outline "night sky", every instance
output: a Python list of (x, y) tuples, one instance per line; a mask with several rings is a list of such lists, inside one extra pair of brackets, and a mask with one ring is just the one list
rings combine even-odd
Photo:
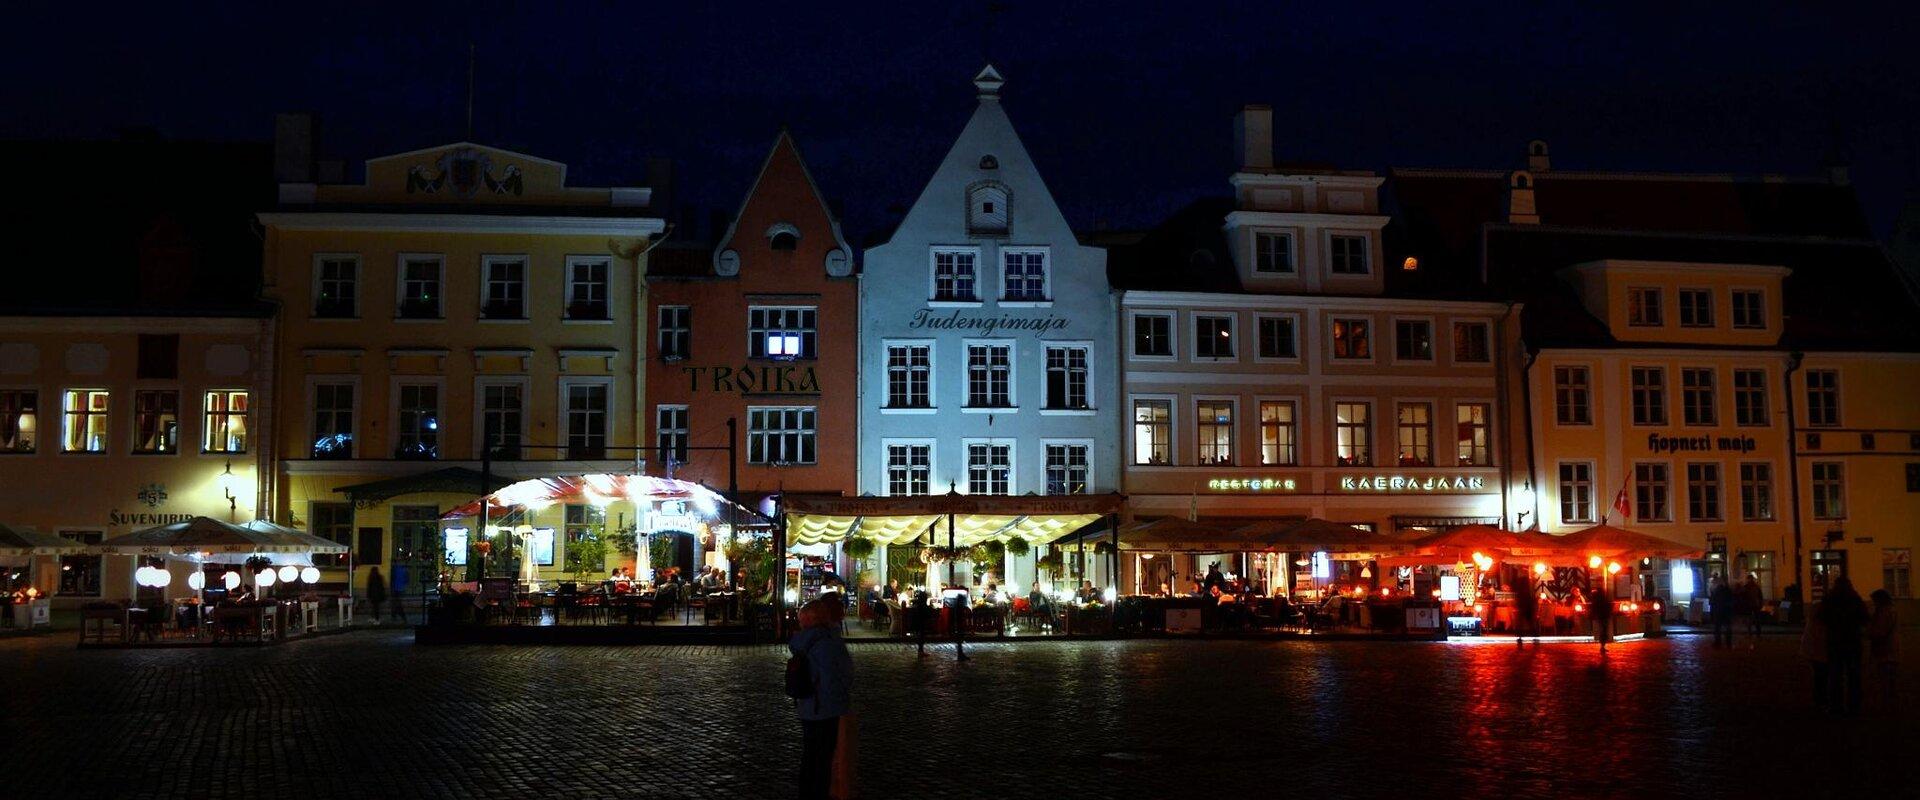
[(124, 128), (151, 128), (173, 139), (266, 140), (276, 111), (312, 110), (322, 117), (322, 157), (358, 161), (463, 138), (468, 42), (478, 47), (475, 140), (569, 163), (576, 185), (641, 183), (647, 156), (672, 157), (689, 220), (735, 209), (779, 125), (789, 125), (857, 243), (884, 229), (915, 198), (974, 105), (968, 80), (988, 55), (1007, 74), (1007, 107), (1068, 217), (1081, 228), (1148, 226), (1192, 198), (1226, 192), (1233, 111), (1248, 101), (1275, 106), (1278, 158), (1384, 171), (1393, 166), (1518, 167), (1528, 138), (1548, 139), (1558, 168), (1810, 173), (1842, 142), (1876, 228), (1884, 233), (1915, 183), (1920, 141), (1920, 70), (1910, 51), (1920, 32), (1912, 7), (1808, 3), (1756, 13), (1750, 4), (1663, 3), (1640, 8), (1538, 9), (1459, 4), (1309, 8), (1297, 3), (1006, 2), (988, 28), (986, 3), (548, 3), (212, 4), (132, 4), (10, 3), (9, 45), (0, 51), (0, 138), (110, 138)]

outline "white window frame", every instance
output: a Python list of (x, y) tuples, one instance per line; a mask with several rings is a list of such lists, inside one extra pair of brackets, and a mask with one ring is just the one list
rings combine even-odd
[[(1810, 428), (1835, 428), (1844, 425), (1842, 383), (1840, 376), (1841, 370), (1836, 367), (1824, 367), (1815, 369), (1811, 368), (1805, 370), (1802, 379), (1802, 393), (1804, 402), (1801, 413), (1807, 419), (1806, 426)], [(1832, 422), (1814, 421), (1812, 414), (1813, 405), (1812, 401), (1813, 389), (1810, 378), (1815, 372), (1833, 375), (1832, 396)]]
[[(686, 450), (686, 459), (679, 461), (683, 464), (691, 458), (691, 420), (690, 405), (682, 403), (661, 403), (654, 406), (653, 421), (653, 441), (646, 452), (659, 459), (661, 468), (666, 468), (670, 458), (679, 454), (668, 455), (667, 448), (662, 446), (662, 437), (670, 433), (681, 437), (678, 450)], [(669, 428), (662, 423), (662, 411), (679, 410), (682, 415), (682, 426)]]
[[(477, 320), (484, 323), (524, 323), (529, 321), (531, 308), (532, 258), (525, 254), (489, 254), (480, 256)], [(519, 262), (522, 267), (520, 286), (520, 308), (518, 316), (494, 318), (486, 316), (487, 305), (490, 301), (490, 291), (492, 282), (491, 269), (495, 264)]]
[[(436, 458), (421, 460), (454, 461), (446, 450), (450, 442), (447, 414), (449, 397), (446, 388), (446, 378), (442, 376), (410, 375), (395, 375), (389, 377), (388, 398), (388, 410), (389, 432), (386, 457), (393, 458), (398, 446), (398, 440), (402, 437), (400, 421), (399, 396), (402, 385), (436, 386), (436, 398), (435, 421), (438, 426), (435, 430)], [(356, 405), (361, 399), (356, 391)]]
[[(1469, 398), (1458, 398), (1448, 404), (1452, 413), (1447, 418), (1450, 422), (1445, 423), (1452, 432), (1446, 439), (1450, 456), (1443, 465), (1436, 457), (1436, 464), (1456, 468), (1490, 468), (1498, 464), (1499, 421), (1497, 417), (1496, 399), (1492, 398), (1473, 399)], [(1459, 413), (1462, 406), (1484, 406), (1486, 410), (1486, 442), (1487, 464), (1465, 465), (1459, 464), (1459, 439), (1457, 435), (1460, 423)], [(1443, 423), (1436, 421), (1436, 428)]]
[[(125, 393), (129, 399), (128, 415), (132, 435), (129, 440), (128, 454), (146, 457), (176, 456), (181, 454), (190, 428), (189, 414), (183, 407), (183, 392), (178, 383), (144, 382), (133, 387)], [(141, 450), (140, 431), (140, 396), (149, 394), (158, 395), (171, 394), (174, 398), (172, 411), (176, 426), (171, 450)], [(109, 402), (108, 424), (111, 428), (111, 398)]]
[[(1368, 230), (1342, 230), (1328, 229), (1322, 233), (1322, 243), (1326, 257), (1326, 275), (1332, 279), (1355, 279), (1372, 277), (1376, 272), (1373, 268), (1373, 232)], [(1335, 269), (1333, 243), (1336, 237), (1350, 237), (1361, 241), (1361, 253), (1362, 269), (1357, 272), (1342, 272)]]
[[(1626, 401), (1625, 415), (1630, 427), (1643, 428), (1670, 427), (1673, 420), (1674, 379), (1676, 370), (1665, 364), (1649, 363), (1629, 363), (1625, 365), (1626, 379), (1625, 393)], [(1634, 397), (1635, 387), (1633, 371), (1637, 369), (1650, 369), (1659, 371), (1661, 382), (1661, 413), (1658, 419), (1647, 422), (1640, 422), (1637, 418), (1637, 405)]]
[[(1324, 334), (1327, 347), (1326, 354), (1327, 362), (1333, 364), (1376, 364), (1380, 357), (1378, 330), (1374, 324), (1377, 320), (1373, 316), (1365, 314), (1342, 315), (1328, 312), (1325, 316)], [(1364, 358), (1336, 355), (1335, 348), (1337, 341), (1332, 327), (1338, 322), (1364, 321), (1368, 331), (1368, 356)]]
[[(1300, 238), (1299, 229), (1290, 228), (1252, 230), (1250, 273), (1256, 277), (1276, 278), (1287, 277), (1297, 277), (1300, 272)], [(1286, 241), (1285, 250), (1289, 269), (1281, 270), (1265, 270), (1260, 267), (1261, 251), (1261, 238), (1267, 236), (1284, 237)]]
[[(820, 312), (818, 305), (764, 305), (754, 304), (747, 307), (747, 351), (749, 359), (788, 361), (814, 361), (818, 359)], [(806, 350), (806, 333), (812, 333), (813, 343), (809, 354), (770, 354), (764, 341), (760, 342), (761, 355), (754, 355), (756, 340), (770, 332), (790, 333), (798, 336), (798, 345)], [(754, 318), (756, 312), (762, 312), (762, 317), (795, 315), (797, 319), (804, 320), (810, 312), (812, 317), (812, 327), (803, 325), (755, 327)]]
[[(883, 496), (930, 496), (934, 494), (938, 476), (937, 460), (938, 446), (937, 440), (932, 438), (883, 438), (881, 442), (880, 457), (881, 468), (879, 494)], [(891, 490), (891, 471), (890, 452), (893, 447), (925, 447), (927, 451), (927, 495), (896, 495)]]
[[(998, 278), (999, 282), (998, 305), (1003, 307), (1018, 308), (1028, 308), (1049, 307), (1053, 305), (1052, 277), (1053, 267), (1049, 246), (1020, 245), (998, 247)], [(1008, 299), (1007, 270), (1007, 256), (1016, 254), (1023, 255), (1039, 254), (1042, 260), (1041, 291), (1041, 300), (1016, 300)], [(978, 283), (976, 275), (976, 288)]]
[[(567, 255), (564, 261), (565, 274), (560, 282), (562, 294), (560, 316), (564, 324), (587, 325), (610, 325), (614, 323), (616, 302), (613, 287), (615, 280), (615, 266), (610, 256), (577, 255)], [(572, 317), (570, 313), (576, 281), (574, 275), (574, 267), (579, 264), (589, 262), (605, 264), (606, 276), (605, 288), (607, 315), (603, 318), (581, 317)]]
[[(1098, 411), (1097, 393), (1100, 386), (1094, 358), (1094, 342), (1063, 340), (1059, 341), (1044, 341), (1041, 347), (1043, 379), (1040, 414), (1052, 416), (1091, 416)], [(1046, 406), (1046, 382), (1050, 379), (1051, 367), (1047, 362), (1049, 351), (1056, 348), (1081, 350), (1084, 356), (1085, 368), (1085, 381), (1084, 388), (1086, 404), (1084, 408), (1050, 408)]]
[[(200, 397), (198, 429), (199, 453), (206, 455), (217, 455), (224, 456), (245, 454), (251, 452), (256, 442), (255, 417), (252, 412), (255, 391), (252, 387), (228, 385), (218, 385), (201, 388), (197, 393)], [(207, 447), (209, 434), (211, 430), (208, 418), (210, 414), (207, 404), (207, 395), (212, 394), (230, 395), (234, 393), (244, 393), (247, 397), (247, 410), (237, 415), (244, 419), (246, 446), (240, 450), (212, 450)], [(228, 411), (223, 413), (234, 417), (234, 412)]]
[[(962, 339), (963, 364), (962, 413), (992, 414), (1015, 413), (1021, 408), (1018, 394), (1019, 378), (1019, 349), (1017, 341), (1012, 339)], [(1007, 406), (971, 406), (971, 348), (976, 347), (1005, 347), (1007, 351)]]
[[(1369, 397), (1348, 396), (1328, 398), (1326, 407), (1329, 423), (1329, 432), (1328, 443), (1331, 449), (1328, 465), (1340, 469), (1357, 467), (1368, 468), (1381, 468), (1378, 457), (1381, 452), (1376, 439), (1378, 426), (1378, 415), (1374, 413), (1380, 404), (1375, 398)], [(1361, 404), (1367, 406), (1366, 442), (1369, 459), (1368, 464), (1344, 465), (1340, 463), (1338, 436), (1342, 427), (1338, 419), (1338, 407), (1344, 404)]]
[(1457, 459), (1457, 438), (1450, 434), (1446, 439), (1449, 458), (1444, 461), (1439, 458), (1440, 423), (1438, 419), (1444, 406), (1434, 398), (1412, 398), (1396, 397), (1391, 400), (1394, 413), (1393, 426), (1393, 458), (1389, 468), (1400, 469), (1401, 444), (1399, 435), (1401, 430), (1400, 412), (1403, 408), (1411, 406), (1424, 406), (1427, 411), (1426, 431), (1427, 435), (1428, 463), (1423, 466), (1409, 465), (1405, 468), (1423, 469), (1444, 466), (1452, 467)]
[[(1129, 360), (1139, 362), (1177, 362), (1181, 357), (1179, 329), (1182, 315), (1176, 310), (1142, 309), (1131, 309), (1127, 311), (1128, 319), (1126, 350)], [(1168, 353), (1164, 355), (1140, 355), (1136, 349), (1138, 320), (1142, 317), (1159, 317), (1167, 320)]]
[[(1627, 327), (1650, 328), (1667, 328), (1667, 305), (1665, 301), (1665, 288), (1660, 286), (1638, 285), (1630, 285), (1625, 287), (1626, 294), (1624, 312)], [(1636, 322), (1633, 318), (1634, 297), (1637, 292), (1652, 292), (1659, 310), (1659, 318), (1651, 322)]]
[(1040, 494), (1048, 496), (1069, 496), (1073, 493), (1065, 495), (1053, 495), (1046, 491), (1048, 487), (1050, 466), (1047, 462), (1049, 451), (1052, 447), (1079, 447), (1084, 449), (1086, 469), (1085, 491), (1080, 494), (1093, 494), (1096, 490), (1095, 446), (1092, 438), (1042, 438), (1040, 442), (1041, 446), (1041, 480)]
[[(751, 405), (746, 408), (747, 426), (746, 463), (760, 467), (809, 466), (819, 463), (819, 448), (821, 420), (818, 405), (783, 404), (779, 405)], [(752, 442), (756, 432), (753, 422), (755, 414), (769, 412), (783, 414), (787, 412), (806, 412), (812, 415), (812, 427), (767, 429), (759, 432), (760, 436), (776, 435), (782, 436), (796, 432), (803, 440), (809, 436), (812, 441), (812, 458), (808, 460), (766, 460), (758, 462), (752, 461)]]
[(348, 460), (359, 459), (363, 442), (358, 430), (365, 421), (365, 395), (360, 376), (355, 374), (313, 374), (307, 376), (305, 382), (305, 418), (303, 425), (306, 431), (306, 437), (301, 449), (303, 459), (312, 459), (312, 450), (317, 434), (315, 423), (317, 389), (318, 385), (351, 385), (353, 393), (353, 403), (350, 410), (353, 420), (352, 429), (349, 433), (352, 438)]
[[(1680, 486), (1681, 492), (1677, 494), (1674, 490), (1684, 476), (1676, 474), (1674, 461), (1670, 459), (1647, 458), (1630, 460), (1627, 464), (1630, 486), (1629, 504), (1632, 511), (1632, 521), (1641, 524), (1665, 524), (1674, 522), (1679, 517), (1676, 499), (1680, 503), (1685, 503), (1684, 485)], [(1665, 475), (1665, 516), (1660, 518), (1646, 518), (1640, 516), (1639, 489), (1641, 482), (1637, 473), (1637, 467), (1643, 465), (1662, 465)]]
[[(878, 410), (883, 414), (905, 415), (916, 414), (933, 414), (939, 412), (937, 344), (935, 339), (883, 339), (882, 343), (880, 371), (880, 383), (882, 395), (882, 403)], [(928, 366), (927, 375), (927, 406), (921, 407), (888, 405), (891, 399), (891, 350), (896, 347), (924, 347), (927, 351)]]
[[(1448, 363), (1452, 365), (1472, 365), (1489, 366), (1494, 363), (1494, 356), (1497, 348), (1492, 336), (1493, 328), (1491, 321), (1486, 319), (1451, 319), (1447, 327), (1448, 339), (1446, 351)], [(1461, 326), (1477, 327), (1484, 331), (1487, 350), (1487, 358), (1483, 360), (1463, 360), (1458, 357), (1458, 344), (1459, 330)]]
[[(1559, 508), (1560, 523), (1564, 525), (1579, 524), (1592, 524), (1598, 521), (1598, 510), (1603, 501), (1601, 497), (1602, 491), (1596, 462), (1589, 460), (1560, 460), (1555, 463), (1554, 480), (1556, 496), (1554, 505)], [(1587, 492), (1586, 513), (1585, 518), (1568, 518), (1566, 514), (1567, 486), (1561, 470), (1568, 466), (1580, 466), (1586, 469)]]
[[(1676, 364), (1675, 369), (1679, 376), (1680, 426), (1688, 428), (1705, 428), (1722, 427), (1724, 420), (1719, 406), (1722, 386), (1718, 369), (1712, 364)], [(1708, 411), (1712, 418), (1704, 422), (1688, 422), (1687, 376), (1689, 372), (1704, 370), (1710, 379)]]
[[(1181, 465), (1178, 455), (1180, 444), (1178, 433), (1180, 424), (1178, 412), (1179, 396), (1175, 394), (1148, 393), (1144, 394), (1129, 394), (1125, 414), (1127, 451), (1126, 460), (1130, 467), (1167, 467)], [(1136, 409), (1141, 401), (1165, 403), (1168, 410), (1167, 430), (1168, 434), (1167, 462), (1163, 464), (1135, 462), (1138, 452)]]
[[(1308, 451), (1305, 426), (1307, 399), (1299, 395), (1256, 395), (1253, 399), (1254, 414), (1249, 418), (1253, 425), (1257, 465), (1264, 467), (1297, 467), (1303, 465), (1303, 457)], [(1261, 415), (1261, 407), (1267, 404), (1288, 404), (1292, 406), (1292, 459), (1286, 462), (1268, 463), (1265, 456), (1264, 421)]]
[[(0, 392), (19, 392), (32, 393), (34, 397), (34, 432), (33, 447), (26, 449), (0, 450), (0, 458), (12, 456), (30, 456), (44, 452), (42, 445), (46, 441), (45, 434), (46, 429), (45, 422), (48, 417), (45, 401), (45, 393), (38, 385), (0, 384)], [(64, 444), (64, 437), (56, 445), (56, 449)], [(61, 422), (64, 424), (64, 415)]]
[[(1848, 496), (1848, 487), (1846, 463), (1842, 461), (1821, 461), (1810, 461), (1808, 476), (1808, 510), (1815, 520), (1847, 520), (1852, 505)], [(1817, 467), (1832, 466), (1838, 468), (1838, 490), (1839, 514), (1819, 514), (1817, 499), (1819, 495), (1818, 488), (1822, 480), (1817, 476)]]
[[(1202, 363), (1224, 363), (1239, 362), (1244, 351), (1239, 344), (1240, 338), (1238, 330), (1239, 313), (1234, 310), (1193, 311), (1188, 316), (1192, 333), (1189, 357), (1191, 361)], [(1233, 347), (1232, 356), (1200, 355), (1198, 345), (1202, 338), (1199, 333), (1198, 327), (1202, 318), (1224, 319), (1228, 321), (1228, 337)]]
[(669, 355), (664, 348), (664, 336), (669, 329), (663, 324), (664, 314), (671, 309), (685, 310), (685, 328), (675, 327), (670, 330), (685, 332), (685, 344), (681, 352), (670, 354), (674, 359), (683, 361), (691, 357), (692, 329), (692, 306), (688, 304), (664, 303), (654, 307), (654, 352), (657, 357), (665, 358)]
[(555, 409), (557, 425), (555, 440), (566, 460), (614, 460), (613, 453), (603, 453), (600, 459), (580, 459), (573, 456), (569, 420), (570, 408), (569, 403), (570, 389), (576, 386), (604, 386), (607, 400), (605, 411), (606, 428), (604, 448), (611, 450), (618, 439), (618, 401), (614, 376), (572, 376), (558, 379)]
[[(971, 484), (972, 465), (970, 460), (972, 447), (976, 445), (991, 446), (1005, 446), (1007, 450), (1007, 491), (1005, 496), (1015, 496), (1021, 494), (1020, 488), (1018, 463), (1019, 451), (1017, 439), (1009, 437), (975, 437), (961, 439), (962, 473), (960, 482), (967, 484), (966, 494), (973, 494)], [(988, 494), (983, 496), (1000, 496)]]
[[(1724, 462), (1709, 460), (1690, 460), (1683, 463), (1685, 487), (1686, 516), (1687, 522), (1715, 523), (1728, 521), (1726, 500), (1727, 476)], [(1718, 515), (1697, 517), (1693, 516), (1694, 482), (1692, 471), (1696, 466), (1713, 468), (1715, 477), (1711, 500)]]
[[(1598, 393), (1596, 376), (1600, 372), (1595, 364), (1588, 362), (1553, 363), (1547, 371), (1550, 391), (1551, 412), (1547, 416), (1552, 425), (1557, 428), (1572, 428), (1589, 429), (1595, 426), (1598, 415)], [(1563, 422), (1560, 417), (1559, 408), (1559, 393), (1560, 387), (1557, 371), (1562, 368), (1583, 370), (1586, 376), (1585, 391), (1586, 422)]]
[[(362, 289), (366, 282), (366, 272), (364, 258), (358, 253), (336, 252), (313, 253), (309, 309), (309, 318), (316, 320), (358, 320), (364, 311), (361, 302)], [(322, 316), (318, 314), (322, 280), (321, 270), (326, 261), (351, 261), (354, 266), (352, 313), (345, 317)]]
[[(1778, 507), (1779, 496), (1778, 485), (1779, 467), (1773, 462), (1768, 460), (1742, 460), (1734, 462), (1739, 519), (1744, 522), (1770, 522), (1777, 521), (1779, 516)], [(1761, 516), (1751, 516), (1747, 515), (1746, 490), (1748, 484), (1744, 469), (1749, 466), (1764, 466), (1767, 471), (1765, 486), (1767, 495), (1766, 513)]]
[[(1772, 426), (1772, 412), (1774, 405), (1771, 399), (1771, 379), (1770, 370), (1763, 366), (1735, 366), (1730, 369), (1729, 393), (1733, 414), (1733, 426), (1744, 428), (1763, 428)], [(1759, 422), (1742, 422), (1740, 410), (1741, 406), (1740, 400), (1743, 388), (1738, 385), (1741, 373), (1759, 373), (1760, 418)]]
[[(1305, 346), (1305, 332), (1302, 315), (1296, 312), (1258, 312), (1254, 313), (1253, 344), (1252, 354), (1254, 363), (1295, 364), (1301, 363)], [(1272, 357), (1260, 355), (1264, 336), (1261, 332), (1261, 322), (1269, 319), (1284, 319), (1290, 321), (1292, 328), (1292, 347), (1294, 355), (1290, 357)]]
[[(927, 306), (937, 308), (958, 308), (981, 307), (986, 293), (981, 270), (983, 250), (978, 246), (952, 245), (932, 245), (928, 249), (927, 292)], [(951, 300), (939, 299), (937, 258), (944, 253), (954, 253), (971, 254), (973, 258), (974, 278), (973, 282), (974, 300)]]
[(472, 451), (477, 457), (485, 452), (488, 444), (485, 440), (485, 395), (487, 387), (514, 386), (519, 388), (521, 401), (519, 440), (523, 449), (530, 444), (529, 434), (532, 405), (531, 379), (526, 376), (505, 376), (483, 375), (474, 377), (473, 384), (471, 439), (473, 447)]
[[(416, 323), (445, 321), (448, 317), (449, 310), (447, 302), (447, 259), (443, 253), (431, 253), (410, 252), (397, 254), (395, 263), (396, 271), (394, 286), (394, 318), (396, 322)], [(406, 301), (407, 265), (409, 261), (434, 261), (438, 267), (437, 283), (439, 291), (437, 317), (406, 317), (401, 314), (401, 306)]]
[[(1192, 463), (1198, 466), (1213, 468), (1232, 468), (1240, 466), (1242, 461), (1242, 450), (1239, 444), (1239, 431), (1243, 421), (1240, 412), (1240, 397), (1233, 395), (1207, 394), (1190, 395), (1188, 406), (1194, 409), (1193, 422), (1195, 427), (1193, 441), (1195, 447)], [(1200, 433), (1201, 417), (1198, 406), (1203, 403), (1226, 403), (1231, 409), (1231, 419), (1227, 429), (1228, 460), (1223, 463), (1205, 462), (1199, 452), (1204, 443)]]
[[(1440, 345), (1437, 322), (1433, 316), (1411, 316), (1393, 315), (1390, 317), (1393, 330), (1392, 337), (1393, 350), (1391, 359), (1396, 363), (1425, 364), (1439, 364), (1438, 352)], [(1425, 323), (1427, 327), (1427, 341), (1429, 350), (1427, 358), (1402, 358), (1399, 351), (1399, 326), (1403, 323)]]

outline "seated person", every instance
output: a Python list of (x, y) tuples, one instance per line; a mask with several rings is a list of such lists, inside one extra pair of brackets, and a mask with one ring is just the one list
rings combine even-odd
[(1078, 602), (1085, 603), (1100, 602), (1101, 596), (1098, 590), (1090, 580), (1085, 580), (1075, 594), (1075, 598)]
[(1034, 614), (1043, 616), (1051, 623), (1057, 623), (1057, 616), (1052, 599), (1042, 588), (1040, 581), (1035, 580), (1028, 596), (1029, 604)]

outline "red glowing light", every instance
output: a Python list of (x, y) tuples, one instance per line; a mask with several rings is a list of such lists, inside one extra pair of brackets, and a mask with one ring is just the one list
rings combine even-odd
[(1574, 603), (1574, 609), (1576, 613), (1584, 612), (1584, 605), (1579, 603)]

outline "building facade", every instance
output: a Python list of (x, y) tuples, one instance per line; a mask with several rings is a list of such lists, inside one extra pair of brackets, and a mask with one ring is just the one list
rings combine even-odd
[(1520, 443), (1530, 516), (1547, 532), (1567, 532), (1606, 521), (1702, 548), (1705, 559), (1644, 563), (1657, 592), (1696, 614), (1714, 576), (1755, 577), (1767, 598), (1818, 597), (1838, 574), (1847, 574), (1863, 594), (1882, 587), (1897, 597), (1911, 597), (1912, 516), (1920, 497), (1920, 416), (1903, 397), (1916, 385), (1915, 293), (1871, 235), (1849, 185), (1830, 178), (1575, 172), (1554, 169), (1544, 141), (1530, 143), (1524, 170), (1396, 170), (1393, 179), (1401, 210), (1399, 245), (1412, 257), (1478, 271), (1497, 294), (1521, 304), (1520, 334), (1507, 361), (1508, 436)]
[[(271, 328), (264, 312), (250, 316), (145, 317), (133, 316), (0, 317), (0, 483), (0, 521), (90, 544), (127, 533), (202, 516), (237, 522), (252, 520), (262, 503), (258, 477), (268, 472), (265, 451), (255, 434), (270, 404)], [(61, 609), (91, 601), (134, 598), (133, 558), (83, 554), (33, 558), (32, 583)]]
[[(858, 297), (851, 250), (790, 135), (779, 134), (736, 217), (712, 249), (663, 246), (649, 263), (647, 313), (653, 322), (652, 347), (646, 360), (647, 424), (651, 473), (704, 483), (725, 493), (736, 478), (744, 502), (783, 492), (853, 494), (857, 485)], [(735, 462), (729, 465), (730, 420)]]
[[(1115, 283), (1123, 288), (1125, 490), (1134, 519), (1190, 517), (1230, 525), (1285, 517), (1316, 517), (1385, 533), (1416, 533), (1469, 523), (1498, 524), (1503, 514), (1504, 459), (1495, 346), (1508, 327), (1506, 304), (1435, 296), (1415, 277), (1420, 265), (1386, 262), (1378, 175), (1302, 166), (1275, 166), (1270, 108), (1255, 105), (1242, 111), (1236, 128), (1243, 166), (1232, 178), (1233, 198), (1197, 203), (1116, 256)], [(1205, 570), (1200, 561), (1223, 556), (1176, 556), (1155, 561), (1133, 557), (1123, 564), (1123, 591), (1153, 591)], [(1263, 555), (1246, 567), (1261, 585), (1302, 584), (1282, 556)]]
[[(1117, 363), (1114, 358), (1116, 301), (1107, 281), (1104, 250), (1082, 245), (1055, 203), (1000, 103), (1001, 75), (990, 65), (975, 78), (979, 106), (889, 241), (866, 251), (860, 288), (859, 492), (872, 495), (973, 494), (1059, 494), (1115, 491), (1119, 483)], [(1031, 557), (1015, 560), (1010, 579), (1032, 580)]]
[[(277, 304), (276, 388), (285, 402), (271, 418), (270, 456), (275, 466), (268, 503), (275, 520), (353, 546), (354, 586), (363, 586), (372, 567), (407, 566), (415, 584), (426, 584), (449, 562), (457, 578), (478, 576), (481, 560), (468, 557), (481, 535), (451, 553), (440, 535), (438, 515), (511, 480), (544, 476), (639, 472), (642, 467), (640, 407), (646, 336), (643, 291), (646, 252), (663, 229), (644, 188), (585, 188), (568, 185), (566, 165), (490, 147), (461, 143), (369, 160), (363, 183), (314, 183), (311, 165), (283, 157), (280, 207), (258, 215), (266, 231), (262, 291)], [(566, 554), (549, 539), (520, 553), (504, 539), (493, 563), (509, 569), (523, 555), (535, 559), (540, 576), (567, 570)], [(620, 525), (590, 508), (550, 509), (546, 529)], [(285, 152), (311, 152), (311, 145), (283, 142)], [(344, 571), (328, 570), (327, 581), (345, 581)]]

